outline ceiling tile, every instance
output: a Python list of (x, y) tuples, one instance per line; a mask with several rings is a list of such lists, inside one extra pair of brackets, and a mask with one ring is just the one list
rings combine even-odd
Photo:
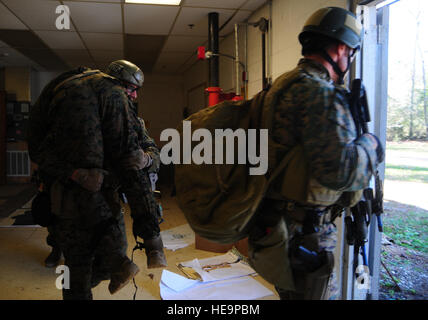
[(195, 36), (194, 37), (188, 36), (169, 36), (165, 45), (163, 48), (163, 52), (173, 51), (174, 52), (194, 52), (196, 53), (198, 46), (202, 46), (207, 41), (207, 37)]
[(70, 1), (77, 2), (81, 1), (88, 2), (98, 2), (98, 3), (102, 2), (115, 3), (120, 3), (124, 1), (121, 0), (68, 0), (70, 3)]
[(34, 32), (27, 30), (0, 30), (0, 40), (7, 44), (18, 51), (23, 55), (27, 57), (41, 66), (49, 70), (56, 70), (64, 68), (64, 63)]
[(249, 18), (252, 13), (251, 11), (243, 10), (239, 10), (236, 14), (228, 23), (224, 28), (220, 30), (219, 35), (221, 36), (225, 36), (232, 32), (234, 32), (234, 25), (237, 23), (239, 23), (243, 22), (248, 18)]
[(0, 58), (0, 66), (29, 66), (34, 67), (38, 70), (42, 68), (36, 63), (22, 54), (16, 50), (12, 48), (1, 48), (0, 52), (2, 55)]
[(166, 38), (165, 36), (153, 35), (139, 35), (125, 34), (125, 40), (124, 47), (125, 59), (129, 60), (137, 65), (145, 72), (150, 72), (154, 65), (165, 42)]
[(183, 64), (190, 58), (192, 54), (186, 53), (178, 53), (162, 52), (159, 56), (158, 60), (157, 60), (156, 64), (177, 64), (181, 65)]
[(51, 49), (85, 49), (84, 45), (78, 34), (76, 32), (56, 31), (34, 31)]
[(82, 31), (81, 35), (87, 47), (91, 50), (123, 50), (123, 34), (105, 33), (83, 33)]
[(80, 66), (88, 67), (92, 69), (98, 69), (98, 66), (91, 60), (87, 60), (83, 59), (85, 60), (73, 60), (67, 61), (69, 68), (73, 68), (82, 67)]
[(11, 47), (15, 48), (38, 49), (49, 49), (47, 45), (38, 37), (34, 33), (29, 30), (6, 30), (0, 29), (0, 40), (7, 44)]
[(52, 50), (48, 49), (24, 49), (19, 49), (23, 54), (47, 69), (48, 70), (66, 70), (66, 65), (64, 64), (64, 60), (57, 56)]
[(189, 6), (192, 7), (200, 7), (217, 8), (236, 9), (241, 8), (242, 4), (246, 2), (246, 0), (185, 0), (184, 4), (182, 5), (185, 7)]
[(125, 4), (124, 10), (125, 24), (125, 33), (132, 34), (166, 35), (168, 34), (179, 10), (179, 6), (164, 6), (142, 5), (137, 5)]
[(124, 59), (124, 54), (122, 50), (118, 51), (95, 50), (94, 50), (90, 50), (90, 52), (96, 63), (97, 62), (111, 62), (117, 60)]
[(64, 1), (64, 4), (68, 5), (70, 9), (71, 18), (79, 32), (101, 32), (122, 33), (122, 26), (121, 5), (113, 3), (97, 3)]
[[(35, 30), (58, 30), (55, 24), (56, 20), (59, 15), (55, 13), (56, 7), (62, 4), (58, 1), (36, 0), (3, 0), (3, 2), (11, 11), (28, 25), (30, 29)], [(70, 23), (70, 30), (73, 30), (73, 27)]]
[(60, 57), (66, 61), (85, 60), (91, 60), (91, 58), (87, 50), (79, 50), (71, 49), (67, 50), (63, 49), (58, 49), (53, 51)]
[(244, 5), (241, 9), (249, 10), (253, 11), (259, 8), (267, 2), (267, 0), (248, 0), (248, 2), (244, 4)]
[(125, 41), (124, 46), (126, 53), (134, 51), (143, 52), (160, 52), (162, 49), (166, 39), (166, 36), (147, 35), (139, 35), (125, 34)]
[(12, 13), (12, 12), (1, 3), (0, 4), (0, 29), (17, 29), (24, 30), (28, 28)]
[(177, 70), (182, 66), (179, 64), (172, 64), (164, 65), (166, 64), (160, 65), (156, 64), (153, 69), (152, 71), (153, 73), (162, 74), (173, 74), (177, 73)]
[[(176, 35), (201, 36), (208, 36), (208, 14), (214, 10), (210, 8), (196, 8), (184, 7), (180, 12), (171, 34)], [(214, 11), (219, 13), (219, 27), (229, 19), (234, 12), (234, 10), (218, 9)], [(190, 27), (191, 23), (194, 27)]]

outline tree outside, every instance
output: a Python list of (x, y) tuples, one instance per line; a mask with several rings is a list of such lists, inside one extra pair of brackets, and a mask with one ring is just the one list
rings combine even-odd
[(413, 299), (428, 300), (428, 147), (427, 82), (428, 32), (428, 0), (400, 0), (390, 5), (388, 68), (389, 77), (388, 84), (387, 135), (385, 166), (384, 211), (384, 230), (381, 254), (380, 299), (408, 300)]
[(388, 74), (388, 104), (387, 137), (388, 141), (419, 140), (428, 140), (428, 106), (427, 81), (428, 33), (428, 0), (400, 0), (390, 6), (389, 49)]

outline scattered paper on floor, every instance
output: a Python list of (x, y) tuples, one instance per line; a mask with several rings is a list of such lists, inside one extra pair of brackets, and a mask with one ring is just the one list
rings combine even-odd
[(160, 233), (162, 238), (163, 244), (165, 248), (174, 251), (186, 247), (195, 242), (195, 235), (193, 231), (188, 224), (187, 224), (163, 231)]
[(239, 277), (225, 280), (205, 282), (196, 280), (192, 280), (171, 272), (167, 270), (163, 270), (160, 283), (160, 294), (162, 299), (167, 300), (251, 300), (265, 297), (266, 296), (273, 295), (273, 292), (251, 277), (247, 276)]
[(239, 256), (232, 251), (230, 251), (223, 255), (216, 256), (199, 260), (198, 258), (190, 261), (182, 262), (177, 265), (182, 272), (192, 279), (200, 279), (204, 282), (224, 280), (239, 277), (250, 275), (256, 272)]

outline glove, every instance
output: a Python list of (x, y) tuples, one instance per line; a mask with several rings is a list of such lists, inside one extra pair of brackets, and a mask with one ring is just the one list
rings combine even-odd
[(377, 145), (376, 147), (376, 151), (378, 163), (382, 163), (384, 160), (384, 150), (382, 145), (380, 141), (376, 135), (370, 133), (366, 133), (362, 136), (366, 136), (369, 137), (372, 141), (375, 140)]
[(152, 172), (154, 173), (149, 173), (149, 177), (151, 184), (152, 191), (155, 191), (156, 189), (156, 183), (158, 179), (158, 177), (157, 173), (156, 173)]
[(127, 170), (140, 170), (151, 166), (152, 162), (152, 160), (149, 154), (145, 153), (143, 150), (139, 149), (134, 153), (130, 156), (126, 158), (121, 161), (121, 166)]
[(104, 170), (96, 168), (88, 169), (79, 168), (75, 170), (70, 178), (75, 182), (85, 189), (91, 192), (98, 192), (101, 188), (103, 182), (104, 176), (109, 173)]

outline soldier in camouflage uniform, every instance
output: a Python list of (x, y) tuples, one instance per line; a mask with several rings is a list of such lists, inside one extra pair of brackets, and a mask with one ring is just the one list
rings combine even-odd
[[(107, 266), (110, 277), (109, 291), (113, 294), (122, 288), (138, 271), (138, 267), (130, 261), (126, 254), (126, 238), (120, 221), (123, 217), (116, 201), (112, 201), (115, 189), (114, 183), (107, 183), (102, 189), (104, 177), (109, 177), (108, 172), (112, 173), (113, 181), (117, 178), (130, 203), (134, 234), (143, 238), (156, 236), (159, 232), (158, 222), (159, 206), (151, 195), (150, 184), (145, 168), (152, 163), (150, 156), (141, 150), (138, 134), (134, 129), (135, 122), (129, 109), (127, 94), (130, 88), (119, 80), (97, 70), (87, 70), (62, 79), (48, 85), (51, 91), (41, 95), (30, 117), (30, 132), (29, 147), (31, 159), (37, 163), (47, 178), (55, 221), (52, 234), (64, 255), (66, 264), (70, 270), (70, 289), (63, 289), (63, 299), (92, 299), (91, 286), (94, 282), (93, 277), (94, 258), (97, 252), (103, 252), (103, 266)], [(136, 65), (133, 73), (134, 85), (141, 86), (143, 81), (143, 74)]]
[[(353, 14), (341, 8), (330, 7), (318, 10), (308, 20), (299, 36), (304, 58), (300, 60), (296, 68), (278, 78), (269, 91), (282, 90), (273, 111), (272, 122), (271, 141), (275, 146), (276, 158), (281, 159), (297, 145), (301, 145), (304, 159), (308, 166), (314, 188), (308, 191), (317, 199), (317, 192), (325, 197), (318, 203), (314, 201), (303, 203), (291, 199), (284, 201), (274, 195), (279, 190), (270, 190), (256, 217), (256, 224), (249, 236), (250, 261), (259, 273), (274, 283), (281, 299), (339, 299), (339, 292), (333, 270), (334, 259), (333, 254), (337, 239), (336, 227), (333, 222), (338, 213), (334, 210), (347, 193), (360, 198), (361, 194), (355, 192), (366, 188), (379, 163), (383, 161), (383, 149), (377, 137), (367, 133), (358, 138), (348, 102), (348, 91), (341, 86), (343, 78), (349, 69), (352, 57), (361, 44), (361, 26)], [(322, 264), (318, 265), (303, 257), (302, 252), (312, 251), (322, 258)], [(283, 83), (288, 83), (287, 89), (279, 89)], [(313, 254), (306, 254), (306, 258), (310, 258)]]
[[(137, 116), (137, 109), (133, 103), (137, 98), (137, 89), (142, 86), (137, 86), (133, 78), (132, 73), (128, 71), (133, 69), (127, 60), (119, 60), (111, 63), (107, 68), (106, 73), (120, 80), (127, 88), (130, 115), (132, 119), (133, 128), (137, 134), (141, 149), (149, 156), (149, 165), (146, 166), (145, 177), (147, 183), (151, 189), (152, 181), (157, 181), (157, 175), (160, 165), (160, 155), (159, 150), (155, 142), (149, 135), (143, 119)], [(146, 229), (143, 233), (139, 233), (134, 230), (135, 237), (139, 236), (144, 239), (144, 246), (147, 257), (147, 264), (148, 268), (166, 267), (167, 263), (163, 250), (163, 245), (158, 224), (154, 224), (152, 229)], [(146, 197), (150, 197), (150, 203), (156, 206), (156, 208), (150, 206), (148, 214), (160, 221), (161, 217), (160, 209), (154, 197), (154, 190), (150, 190), (146, 193)], [(123, 163), (130, 167), (136, 165), (141, 167), (145, 163), (133, 163), (135, 158)], [(144, 161), (143, 157), (138, 159)], [(150, 224), (154, 223), (151, 220)]]
[[(53, 97), (52, 93), (54, 88), (63, 81), (72, 76), (90, 70), (85, 67), (79, 67), (77, 68), (61, 74), (50, 82), (43, 90), (38, 99), (31, 109), (31, 115), (27, 139), (30, 156), (33, 162), (37, 162), (38, 153), (37, 149), (39, 145), (43, 140), (47, 134), (48, 130), (48, 125), (47, 108), (50, 102)], [(52, 251), (45, 260), (45, 266), (49, 268), (57, 266), (62, 255), (61, 251), (53, 235), (54, 231), (52, 226), (47, 226), (48, 234), (46, 240), (47, 244), (52, 247)], [(43, 190), (49, 190), (52, 182), (42, 168), (39, 167), (37, 171), (37, 179), (41, 186), (38, 186)]]

